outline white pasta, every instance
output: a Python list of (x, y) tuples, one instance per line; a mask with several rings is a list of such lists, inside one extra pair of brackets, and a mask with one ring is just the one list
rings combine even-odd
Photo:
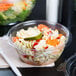
[(24, 39), (20, 39), (15, 42), (15, 43), (19, 49), (23, 49), (21, 50), (25, 51), (25, 49), (30, 48), (32, 48), (33, 45), (35, 41), (36, 40), (32, 41), (25, 41)]
[(25, 38), (29, 37), (33, 36), (32, 37), (37, 35), (39, 35), (37, 34), (41, 32), (36, 28), (29, 28), (28, 30), (20, 29), (22, 30), (18, 31), (16, 35), (21, 38)]
[(45, 40), (41, 40), (38, 45), (35, 46), (35, 49), (38, 50), (44, 50), (44, 47), (48, 46), (47, 45)]
[(63, 35), (60, 39), (60, 44), (64, 44), (66, 40), (66, 39)]
[(51, 35), (51, 39), (53, 39), (57, 38), (59, 34), (58, 30), (54, 30), (56, 31), (51, 31), (54, 33)]

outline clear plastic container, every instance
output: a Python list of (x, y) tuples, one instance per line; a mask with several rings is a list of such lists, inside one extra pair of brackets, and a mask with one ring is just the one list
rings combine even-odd
[[(67, 44), (68, 41), (69, 43), (68, 39), (69, 41), (70, 34), (69, 30), (64, 26), (58, 23), (54, 24), (51, 24), (46, 21), (42, 20), (33, 20), (31, 21), (23, 22), (19, 24), (18, 24), (10, 29), (8, 33), (8, 35), (9, 39), (8, 37), (10, 45), (12, 45), (15, 49), (16, 47), (16, 49), (19, 55), (20, 59), (24, 61), (26, 63), (34, 65), (44, 65), (53, 63), (59, 58), (62, 53), (64, 49)], [(54, 30), (55, 29), (56, 29), (60, 32), (59, 33), (63, 34), (66, 38), (66, 41), (62, 44), (61, 44), (56, 47), (48, 49), (48, 52), (45, 50), (36, 51), (36, 49), (30, 49), (26, 48), (28, 49), (24, 49), (25, 51), (19, 49), (18, 47), (17, 49), (17, 46), (13, 43), (12, 38), (13, 37), (15, 37), (18, 30), (19, 31), (21, 29), (27, 29), (28, 27), (32, 27), (38, 25), (39, 24), (44, 24), (48, 26), (50, 28)], [(26, 58), (25, 55), (26, 57), (26, 52), (24, 52), (27, 51), (28, 50), (30, 51), (35, 50), (33, 51), (34, 53), (33, 59)], [(50, 50), (53, 52), (57, 50), (59, 52), (57, 54), (53, 55), (51, 54)], [(39, 57), (39, 60), (37, 61), (35, 61), (36, 57)], [(46, 55), (46, 56), (45, 58), (44, 52)], [(43, 54), (43, 58), (39, 56), (42, 56)], [(42, 51), (43, 53), (41, 53)]]
[(14, 23), (20, 22), (25, 20), (28, 15), (30, 14), (31, 10), (34, 6), (35, 2), (35, 0), (0, 0), (0, 25), (7, 25), (11, 23), (13, 23), (11, 25)]
[(66, 71), (65, 76), (76, 76), (76, 54), (72, 56), (67, 60), (66, 65)]

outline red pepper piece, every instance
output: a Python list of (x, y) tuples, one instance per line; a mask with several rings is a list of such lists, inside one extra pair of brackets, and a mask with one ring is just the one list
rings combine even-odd
[(49, 47), (47, 46), (43, 48), (47, 49)]
[(34, 50), (34, 46), (38, 45), (38, 43), (36, 42), (33, 44), (33, 48)]
[(51, 36), (47, 39), (51, 40)]
[(60, 34), (58, 34), (60, 35), (56, 38), (59, 39), (64, 35)]
[(27, 58), (27, 55), (23, 55), (24, 58)]
[(38, 42), (43, 39), (39, 39), (35, 41)]
[(47, 34), (51, 34), (52, 32), (53, 31), (49, 31), (48, 33), (47, 31)]
[(19, 38), (20, 37), (12, 37), (13, 42), (16, 42)]
[(30, 56), (33, 58), (34, 58), (34, 56)]

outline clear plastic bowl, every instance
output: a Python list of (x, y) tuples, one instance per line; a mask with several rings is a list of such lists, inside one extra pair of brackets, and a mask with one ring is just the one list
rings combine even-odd
[[(8, 35), (9, 39), (9, 43), (15, 48), (16, 48), (17, 51), (21, 60), (22, 60), (26, 63), (34, 65), (45, 65), (53, 63), (59, 58), (63, 51), (65, 46), (66, 46), (68, 41), (69, 41), (70, 34), (68, 29), (64, 26), (58, 23), (54, 24), (51, 24), (44, 20), (30, 20), (32, 21), (28, 21), (20, 23), (15, 26), (14, 26), (9, 30)], [(51, 56), (53, 55), (50, 53), (48, 54), (47, 53), (47, 57), (44, 58), (42, 62), (37, 61), (36, 62), (34, 58), (33, 60), (27, 59), (23, 56), (27, 54), (18, 48), (17, 47), (13, 42), (12, 39), (12, 37), (16, 36), (17, 31), (19, 31), (21, 29), (27, 29), (28, 27), (32, 27), (38, 25), (39, 24), (44, 24), (48, 26), (49, 28), (54, 29), (58, 29), (58, 31), (66, 37), (66, 40), (64, 44), (59, 45), (55, 48), (54, 49), (50, 49), (47, 51), (53, 50), (51, 51), (58, 50), (59, 54), (56, 54), (53, 59)], [(47, 58), (48, 56), (50, 54), (50, 58), (49, 59)], [(36, 57), (36, 53), (34, 57), (35, 59)], [(25, 51), (28, 50), (30, 49), (25, 49)], [(34, 50), (36, 49), (32, 49), (30, 50)], [(36, 51), (35, 50), (35, 52), (36, 52)]]
[(65, 76), (76, 76), (76, 54), (72, 56), (67, 60), (66, 65), (66, 71)]
[(0, 25), (12, 25), (22, 22), (29, 16), (32, 11), (33, 7), (35, 6), (35, 2), (37, 1), (34, 0), (0, 0)]

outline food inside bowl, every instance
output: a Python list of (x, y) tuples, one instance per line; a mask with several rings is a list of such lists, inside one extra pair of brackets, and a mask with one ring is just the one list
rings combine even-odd
[(16, 32), (16, 36), (12, 37), (12, 39), (13, 43), (17, 46), (16, 47), (21, 59), (25, 62), (30, 64), (39, 65), (43, 65), (52, 63), (58, 59), (58, 58), (61, 54), (64, 48), (66, 42), (66, 38), (63, 34), (58, 31), (58, 29), (54, 29), (54, 30), (49, 27), (46, 25), (42, 24), (38, 24), (38, 25), (33, 27), (29, 27), (29, 28), (25, 30), (26, 29), (20, 29), (20, 30)]
[(20, 21), (24, 21), (26, 17), (30, 14), (30, 12), (33, 7), (35, 0), (1, 0), (0, 3), (0, 25), (6, 25), (10, 23), (14, 23)]

